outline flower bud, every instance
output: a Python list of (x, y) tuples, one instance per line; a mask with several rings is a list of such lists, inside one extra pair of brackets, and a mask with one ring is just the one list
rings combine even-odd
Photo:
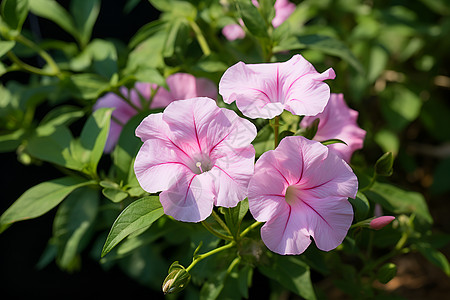
[(372, 220), (371, 220), (369, 225), (371, 229), (377, 230), (381, 229), (386, 226), (390, 223), (396, 218), (392, 216), (380, 216), (382, 217), (378, 217)]
[(162, 290), (164, 294), (174, 293), (179, 292), (185, 288), (189, 282), (191, 276), (182, 265), (179, 264), (177, 260), (169, 267), (168, 275), (165, 279), (162, 285)]
[(392, 152), (387, 152), (378, 159), (375, 165), (375, 171), (377, 175), (384, 176), (391, 176), (393, 172), (393, 164), (394, 160)]

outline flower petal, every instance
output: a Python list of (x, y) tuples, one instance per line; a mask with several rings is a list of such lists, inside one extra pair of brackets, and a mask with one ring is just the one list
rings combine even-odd
[(163, 119), (163, 113), (158, 113), (154, 114), (151, 114), (145, 118), (143, 120), (140, 124), (136, 129), (135, 133), (137, 137), (141, 138), (143, 142), (150, 139), (155, 139), (166, 140), (171, 139), (172, 135), (168, 125)]
[(304, 252), (311, 243), (310, 235), (306, 229), (306, 224), (304, 220), (302, 220), (301, 216), (293, 216), (294, 212), (288, 204), (286, 209), (280, 209), (277, 214), (266, 223), (261, 229), (261, 237), (265, 245), (272, 251), (281, 255), (292, 254), (300, 254)]
[(160, 200), (166, 214), (171, 216), (180, 221), (189, 222), (199, 222), (207, 218), (211, 213), (213, 208), (214, 198), (212, 183), (212, 179), (210, 174), (204, 173), (199, 175), (193, 174), (186, 174), (186, 176), (182, 176), (167, 190), (160, 194)]
[(353, 210), (351, 204), (345, 199), (333, 197), (326, 197), (317, 201), (303, 198), (299, 201), (295, 202), (293, 206), (293, 210), (296, 215), (296, 218), (306, 220), (304, 223), (305, 229), (313, 238), (318, 248), (324, 251), (329, 251), (341, 244), (347, 234), (353, 220)]
[(214, 167), (209, 171), (214, 179), (214, 183), (216, 199), (215, 204), (216, 206), (233, 207), (237, 205), (239, 201), (244, 200), (247, 196), (247, 189), (250, 179), (253, 174), (255, 153), (254, 147), (250, 145), (244, 148), (238, 149), (234, 149), (222, 157), (216, 160)]
[(137, 179), (142, 188), (148, 192), (153, 193), (165, 190), (172, 186), (175, 182), (179, 180), (180, 175), (187, 173), (192, 173), (186, 160), (188, 157), (184, 156), (177, 148), (165, 141), (155, 139), (151, 139), (145, 141), (138, 153), (135, 161), (134, 168)]

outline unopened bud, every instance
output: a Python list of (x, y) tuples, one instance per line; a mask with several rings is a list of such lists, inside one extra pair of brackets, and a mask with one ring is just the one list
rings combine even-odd
[(392, 216), (380, 216), (382, 217), (378, 217), (370, 221), (370, 228), (375, 230), (379, 230), (383, 228), (393, 221), (396, 218)]
[(178, 263), (176, 260), (169, 268), (168, 275), (165, 279), (162, 285), (162, 290), (164, 294), (174, 293), (179, 292), (186, 287), (190, 280), (190, 275), (183, 266)]

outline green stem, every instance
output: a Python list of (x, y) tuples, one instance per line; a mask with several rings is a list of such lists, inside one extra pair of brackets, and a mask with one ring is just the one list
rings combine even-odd
[(196, 256), (192, 262), (186, 269), (187, 273), (188, 272), (200, 261), (203, 260), (203, 259), (220, 252), (227, 249), (232, 248), (234, 245), (235, 247), (235, 242), (232, 242), (218, 248), (212, 250), (206, 253)]
[(244, 230), (242, 232), (240, 235), (241, 239), (243, 237), (249, 232), (255, 228), (262, 224), (262, 222), (259, 222), (257, 221), (255, 222), (249, 226)]
[(205, 56), (209, 56), (211, 53), (211, 51), (207, 42), (201, 30), (195, 21), (191, 20), (189, 20), (189, 23), (195, 34), (198, 42)]
[(48, 72), (36, 67), (29, 65), (22, 61), (11, 51), (10, 50), (7, 54), (7, 55), (11, 60), (14, 63), (21, 69), (22, 69), (28, 72), (43, 76), (57, 76), (56, 74), (52, 72)]
[(211, 227), (206, 221), (201, 221), (202, 225), (211, 233), (216, 236), (222, 239), (232, 241), (233, 239), (233, 237), (225, 235), (222, 234)]
[(45, 51), (40, 47), (32, 41), (21, 35), (20, 34), (14, 39), (18, 42), (32, 49), (38, 53), (47, 63), (49, 65), (53, 72), (53, 76), (57, 76), (59, 77), (61, 76), (61, 72), (58, 66), (51, 56)]
[(139, 112), (142, 110), (134, 104), (131, 100), (124, 96), (118, 88), (114, 91), (113, 92), (122, 99), (134, 109), (138, 112)]
[(370, 190), (376, 181), (377, 177), (377, 173), (376, 175), (375, 171), (371, 179), (371, 180), (368, 185), (361, 189), (360, 188), (360, 192), (364, 192), (365, 191)]
[(274, 128), (274, 148), (276, 148), (278, 146), (279, 140), (278, 141), (279, 133), (279, 116), (276, 116), (274, 119), (273, 130)]
[(212, 213), (212, 215), (214, 218), (225, 231), (231, 236), (232, 236), (232, 234), (228, 227), (223, 221), (217, 213), (213, 210)]

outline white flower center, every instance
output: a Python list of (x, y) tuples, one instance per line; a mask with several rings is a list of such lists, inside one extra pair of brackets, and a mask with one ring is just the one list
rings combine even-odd
[(195, 166), (192, 166), (191, 169), (195, 174), (200, 174), (208, 171), (212, 169), (213, 165), (210, 158), (206, 155), (199, 155), (198, 157), (194, 157), (193, 162)]
[(297, 196), (296, 195), (298, 191), (296, 186), (294, 185), (290, 185), (292, 186), (288, 186), (285, 193), (285, 201), (290, 205), (291, 205), (297, 200)]

